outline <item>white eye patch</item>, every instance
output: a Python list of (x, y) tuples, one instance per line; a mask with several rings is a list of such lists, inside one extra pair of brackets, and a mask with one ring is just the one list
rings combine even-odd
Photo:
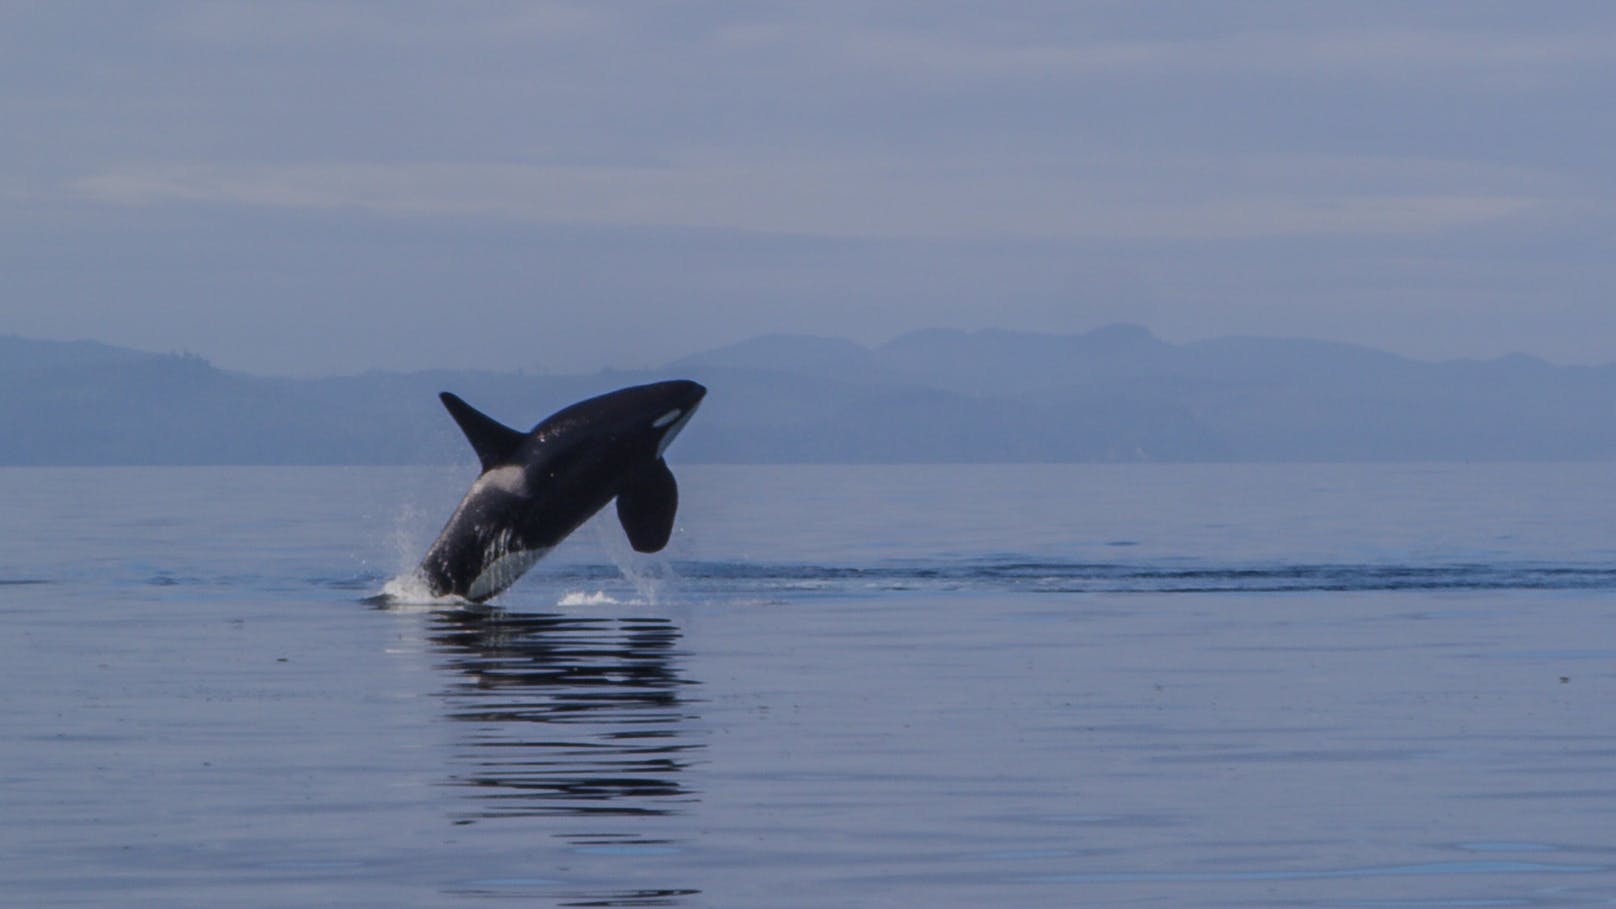
[(658, 418), (652, 423), (652, 427), (659, 429), (664, 427), (676, 421), (684, 413), (682, 409), (676, 408), (664, 414)]

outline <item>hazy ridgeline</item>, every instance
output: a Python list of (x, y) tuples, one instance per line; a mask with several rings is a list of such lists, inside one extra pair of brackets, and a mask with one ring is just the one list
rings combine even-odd
[(510, 425), (528, 426), (572, 400), (621, 386), (673, 376), (699, 380), (713, 390), (676, 456), (684, 462), (935, 462), (1568, 460), (1616, 457), (1616, 366), (1560, 367), (1526, 356), (1427, 363), (1344, 343), (1231, 337), (1181, 346), (1165, 343), (1141, 328), (1121, 325), (1073, 336), (935, 330), (910, 334), (874, 349), (835, 339), (771, 335), (687, 357), (659, 369), (570, 376), (458, 371), (379, 373), (316, 379), (267, 378), (219, 370), (199, 356), (150, 354), (86, 342), (47, 342), (0, 336), (0, 464), (384, 464), (449, 462), (470, 457), (434, 395), (449, 388)]

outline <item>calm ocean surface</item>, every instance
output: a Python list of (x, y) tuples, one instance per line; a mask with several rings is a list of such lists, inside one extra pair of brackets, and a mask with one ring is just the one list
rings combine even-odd
[(693, 467), (676, 465), (684, 506), (674, 544), (656, 558), (631, 554), (618, 528), (597, 518), (484, 613), (366, 602), (420, 556), (471, 479), (471, 469), (0, 469), (0, 905), (24, 907), (853, 906), (1574, 906), (1616, 902), (1616, 465)]

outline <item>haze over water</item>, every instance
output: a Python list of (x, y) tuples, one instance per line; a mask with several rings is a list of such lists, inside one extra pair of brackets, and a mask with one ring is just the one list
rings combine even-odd
[(683, 500), (679, 532), (662, 557), (634, 557), (613, 524), (587, 526), (487, 611), (372, 607), (363, 602), (417, 559), (466, 485), (464, 469), (1, 469), (0, 720), (0, 893), (19, 906), (459, 906), (481, 902), (629, 906), (1019, 905), (1340, 906), (1597, 905), (1616, 899), (1615, 725), (1607, 718), (1616, 686), (1616, 498), (1609, 465), (1098, 465), (950, 467), (688, 467), (675, 463)]

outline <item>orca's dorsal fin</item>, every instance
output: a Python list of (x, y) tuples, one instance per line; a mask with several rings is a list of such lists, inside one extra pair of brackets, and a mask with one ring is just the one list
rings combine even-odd
[(616, 504), (618, 517), (634, 549), (643, 553), (658, 552), (667, 545), (673, 529), (678, 500), (677, 483), (665, 461), (659, 458), (652, 464), (628, 477), (618, 494)]
[(504, 425), (477, 410), (452, 393), (442, 392), (439, 397), (474, 449), (484, 471), (510, 462), (525, 439), (525, 434)]

